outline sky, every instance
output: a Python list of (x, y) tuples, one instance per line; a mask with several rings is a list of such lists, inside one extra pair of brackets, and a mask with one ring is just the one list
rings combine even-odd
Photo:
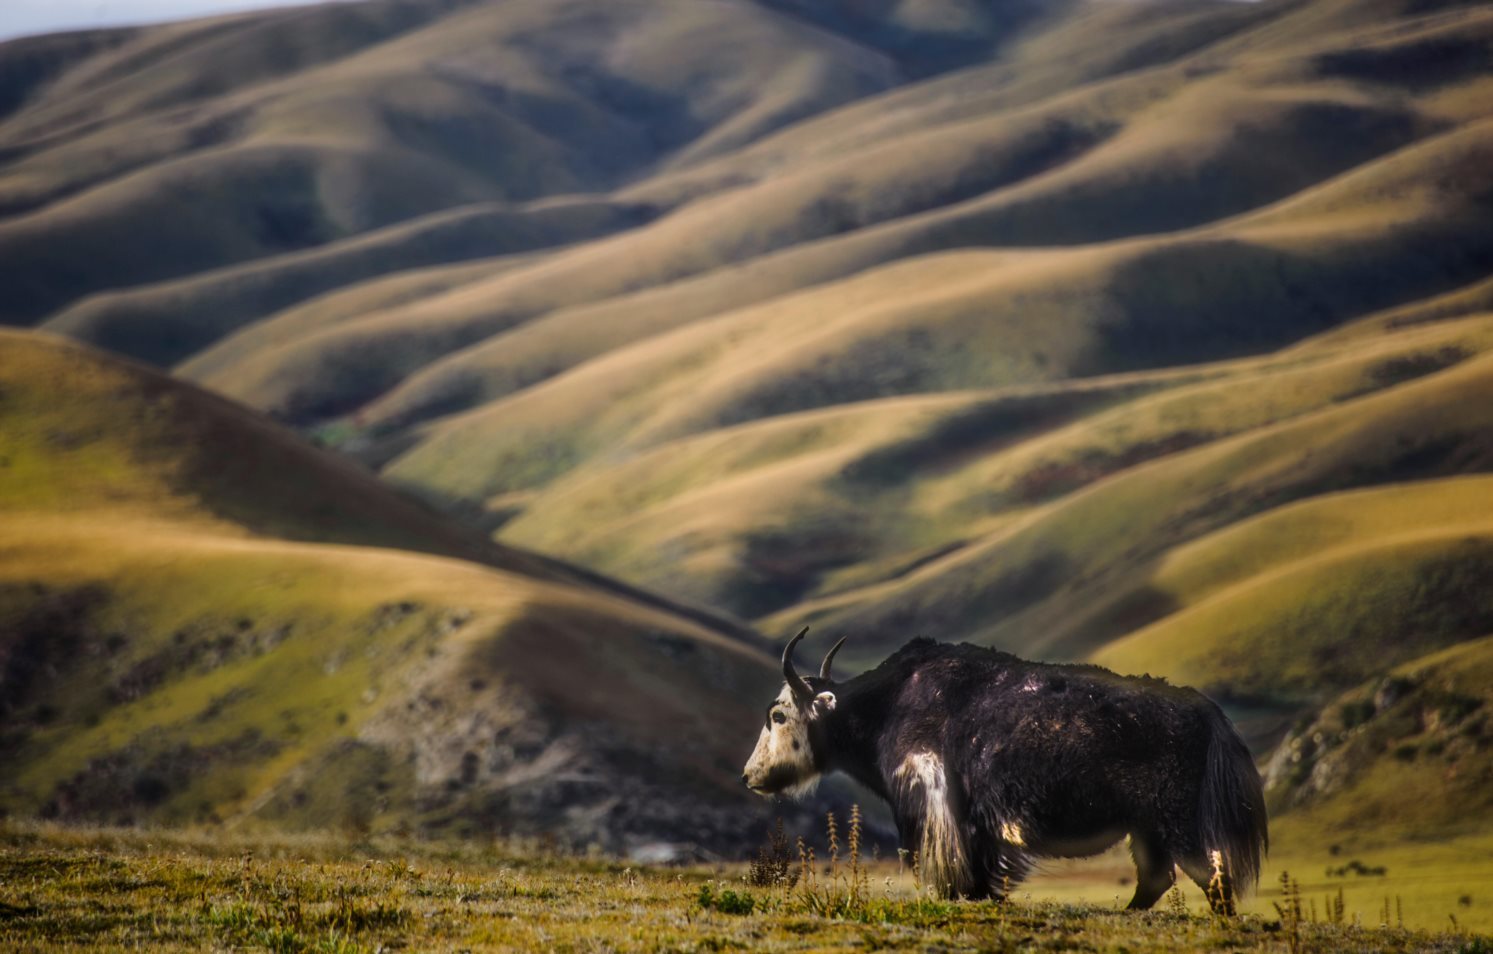
[(0, 0), (0, 39), (64, 30), (154, 22), (241, 11), (266, 7), (306, 4), (309, 0)]

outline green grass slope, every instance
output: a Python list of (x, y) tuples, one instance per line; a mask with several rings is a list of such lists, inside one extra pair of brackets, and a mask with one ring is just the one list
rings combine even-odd
[(647, 208), (583, 199), (555, 200), (514, 207), (503, 204), (474, 204), (324, 245), (312, 251), (271, 256), (241, 266), (210, 270), (206, 274), (88, 297), (44, 322), (42, 328), (159, 365), (170, 365), (244, 325), (346, 286), (362, 286), (390, 271), (415, 272), (426, 266), (458, 266), (476, 260), (487, 260), (487, 274), (500, 269), (492, 259), (583, 241), (633, 224), (649, 215)]
[[(269, 352), (248, 338), (222, 342), (207, 363), (188, 362), (186, 373), (262, 407), (313, 417), (344, 405), (359, 407), (373, 426), (401, 429), (457, 407), (493, 401), (616, 348), (662, 337), (678, 327), (918, 254), (972, 246), (1074, 244), (1197, 225), (1262, 206), (1437, 132), (1487, 115), (1468, 99), (1480, 76), (1475, 63), (1415, 98), (1321, 74), (1322, 49), (1284, 45), (1232, 54), (1179, 43), (1170, 55), (1084, 85), (1086, 72), (1034, 102), (1019, 100), (942, 118), (946, 99), (966, 106), (973, 81), (935, 80), (801, 122), (736, 156), (642, 181), (626, 193), (668, 203), (691, 197), (677, 213), (597, 247), (563, 252), (530, 269), (497, 277), (484, 289), (413, 304), (394, 322), (375, 315), (363, 329), (300, 333), (309, 347), (292, 356), (282, 343)], [(1316, 288), (1347, 283), (1340, 275), (1294, 274), (1294, 268), (1254, 260), (1243, 247), (1236, 262), (1221, 254), (1216, 269), (1278, 268), (1299, 300), (1248, 304), (1277, 313), (1299, 335), (1348, 314), (1421, 294), (1411, 286), (1387, 283), (1384, 300), (1314, 301)], [(1468, 235), (1403, 238), (1435, 250), (1437, 290), (1485, 268), (1479, 228)], [(1057, 19), (997, 62), (973, 71), (997, 86), (1048, 44), (1098, 28), (1088, 17)], [(825, 144), (842, 112), (862, 117), (867, 136), (840, 149)], [(927, 125), (906, 129), (883, 114), (901, 115), (904, 100), (923, 87)], [(401, 364), (400, 328), (427, 328), (428, 354)], [(318, 369), (353, 363), (366, 385), (326, 384)], [(919, 281), (906, 280), (910, 307), (938, 281), (936, 272)], [(1482, 36), (1485, 19), (1474, 16), (1441, 31)], [(1140, 47), (1157, 38), (1132, 23), (1125, 39)], [(1145, 292), (1161, 279), (1144, 272), (1131, 278), (1135, 292)], [(1320, 41), (1325, 50), (1359, 43), (1351, 34)], [(1342, 231), (1361, 236), (1368, 226), (1343, 219)], [(1172, 279), (1181, 263), (1156, 262)], [(307, 387), (325, 395), (308, 401), (300, 392)], [(1184, 360), (1181, 352), (1149, 360)], [(1233, 297), (1226, 286), (1213, 299)]]
[[(1413, 329), (1393, 341), (1312, 361), (1278, 359), (1217, 365), (1190, 375), (1124, 376), (1077, 385), (877, 401), (793, 415), (668, 442), (625, 461), (581, 468), (540, 493), (518, 499), (525, 510), (503, 530), (507, 537), (662, 585), (678, 560), (692, 566), (672, 587), (750, 616), (792, 606), (764, 623), (773, 632), (810, 618), (854, 628), (871, 659), (916, 629), (994, 640), (1031, 651), (1075, 656), (1150, 620), (1168, 606), (1137, 573), (1136, 558), (1154, 559), (1201, 535), (1287, 501), (1339, 489), (1487, 467), (1480, 412), (1487, 383), (1486, 360), (1472, 360), (1490, 346), (1487, 317), (1443, 327)], [(1053, 568), (1043, 581), (1029, 575), (1042, 566)], [(1267, 568), (1284, 555), (1277, 551), (1261, 559)], [(1080, 602), (1072, 592), (1098, 582)], [(1082, 568), (1072, 581), (1061, 567)]]
[[(962, 539), (960, 550), (884, 586), (858, 609), (841, 609), (845, 623), (886, 633), (927, 626), (1057, 655), (1081, 655), (1172, 608), (1165, 598), (1149, 609), (1136, 575), (1145, 564), (1200, 536), (1285, 503), (1347, 488), (1372, 486), (1488, 469), (1485, 419), (1489, 362), (1483, 357), (1389, 388), (1380, 387), (1352, 400), (1338, 400), (1313, 410), (1281, 408), (1270, 377), (1233, 381), (1258, 424), (1232, 436), (1211, 437), (1211, 409), (1228, 414), (1228, 404), (1193, 406), (1194, 416), (1179, 429), (1163, 417), (1117, 446), (1070, 440), (1083, 434), (1087, 421), (1032, 444), (1045, 453), (1033, 459), (1020, 444), (938, 487), (941, 494), (965, 492), (951, 514), (969, 518), (1009, 515), (988, 533)], [(984, 473), (1014, 481), (1006, 492), (979, 483)], [(1116, 411), (1106, 422), (1125, 429), (1137, 422)], [(1148, 399), (1159, 413), (1167, 410), (1165, 397)], [(1024, 468), (1002, 476), (1003, 465)]]
[[(905, 393), (995, 386), (1221, 358), (1270, 346), (1303, 328), (1283, 320), (1300, 306), (1314, 323), (1380, 307), (1420, 281), (1433, 288), (1480, 272), (1489, 253), (1485, 223), (1490, 128), (1477, 127), (1427, 144), (1314, 196), (1200, 234), (1023, 254), (981, 251), (910, 260), (694, 324), (606, 354), (566, 374), (423, 430), (419, 445), (388, 466), (388, 476), (429, 490), (438, 499), (478, 500), (552, 478), (599, 451), (638, 445), (796, 410)], [(1408, 190), (1423, 162), (1450, 167), (1467, 191), (1421, 197)], [(1340, 230), (1330, 216), (1340, 201), (1356, 201), (1383, 214), (1369, 238), (1356, 226)], [(1400, 264), (1407, 246), (1421, 241), (1449, 251), (1449, 260)], [(555, 447), (551, 469), (510, 469), (508, 461), (534, 462), (528, 448), (535, 441)], [(407, 334), (408, 323), (379, 318), (389, 335)], [(1373, 201), (1391, 188), (1399, 198), (1394, 203)], [(1309, 249), (1299, 241), (1304, 230), (1313, 232)], [(1393, 286), (1382, 278), (1396, 265)]]
[[(738, 845), (757, 806), (735, 781), (743, 740), (719, 732), (722, 719), (751, 727), (774, 682), (772, 660), (728, 627), (544, 559), (475, 539), (388, 490), (363, 472), (220, 398), (57, 339), (13, 332), (0, 335), (0, 466), (0, 748), (7, 768), (0, 803), (7, 812), (123, 823), (260, 822), (292, 827), (348, 826), (376, 830), (542, 833), (625, 852), (659, 841)], [(669, 753), (656, 746), (659, 732), (672, 739)]]
[(1343, 693), (1292, 730), (1266, 768), (1267, 793), (1278, 810), (1293, 809), (1296, 824), (1322, 841), (1353, 835), (1365, 840), (1364, 848), (1404, 838), (1422, 841), (1483, 832), (1493, 780), (1493, 765), (1487, 756), (1493, 745), (1489, 675), (1493, 675), (1493, 640), (1486, 636), (1408, 660)]
[[(172, 278), (317, 244), (465, 203), (594, 191), (686, 147), (700, 154), (750, 141), (789, 120), (890, 85), (898, 67), (886, 57), (747, 3), (719, 3), (700, 8), (640, 2), (592, 5), (582, 14), (562, 6), (379, 0), (367, 4), (318, 6), (148, 29), (32, 88), (0, 129), (6, 161), (0, 184), (0, 206), (14, 212), (0, 227), (7, 292), (0, 320), (32, 323), (86, 292)], [(125, 220), (133, 218), (159, 228), (158, 241), (121, 243)], [(69, 265), (91, 243), (95, 266), (81, 272)], [(169, 201), (185, 180), (192, 186), (190, 209)], [(172, 227), (198, 236), (197, 245), (174, 244)], [(0, 62), (24, 57), (25, 46), (0, 51)]]
[[(564, 646), (585, 681), (625, 672), (610, 712), (649, 710), (651, 650), (629, 624), (578, 623), (567, 585), (696, 635), (656, 649), (677, 662), (732, 625), (682, 605), (710, 605), (776, 635), (807, 623), (850, 635), (847, 671), (922, 633), (1159, 674), (1205, 687), (1228, 701), (1263, 755), (1294, 725), (1389, 672), (1488, 634), (1493, 553), (1493, 285), (1493, 11), (1480, 4), (1361, 0), (803, 4), (786, 0), (492, 2), (374, 1), (0, 47), (0, 74), (22, 78), (0, 121), (0, 321), (42, 326), (139, 356), (333, 444), (462, 524), (460, 553), (427, 539), (428, 516), (342, 538), (306, 532), (307, 508), (344, 504), (331, 490), (301, 499), (267, 475), (263, 489), (203, 484), (160, 519), (220, 522), (191, 548), (203, 568), (263, 580), (246, 544), (220, 527), (238, 507), (287, 514), (275, 528), (237, 524), (318, 586), (292, 595), (296, 619), (316, 617), (318, 592), (410, 592), (326, 612), (328, 646), (363, 637), (380, 647), (349, 678), (377, 688), (346, 711), (357, 745), (172, 729), (231, 688), (215, 668), (128, 723), (162, 778), (206, 749), (253, 764), (234, 781), (237, 812), (304, 820), (340, 786), (373, 787), (432, 826), (470, 817), (537, 817), (577, 798), (600, 818), (609, 764), (641, 749), (644, 723), (589, 721), (584, 739), (544, 713), (586, 709), (539, 660), (542, 645)], [(24, 566), (83, 561), (83, 527), (51, 504), (95, 497), (55, 462), (15, 485), (62, 496), (25, 513), (34, 538)], [(77, 773), (120, 744), (103, 722), (56, 744), (58, 771), (26, 775), (28, 805), (90, 803)], [(160, 547), (128, 533), (100, 586), (124, 593), (131, 566), (186, 588)], [(199, 632), (136, 581), (135, 612), (157, 639), (134, 666)], [(469, 595), (449, 597), (446, 565), (323, 549), (330, 541), (476, 559)], [(665, 594), (679, 605), (478, 541), (485, 533)], [(300, 679), (315, 659), (286, 643), (264, 678)], [(543, 577), (553, 589), (516, 598), (489, 573)], [(173, 784), (164, 817), (190, 818), (194, 798)], [(463, 777), (512, 787), (481, 806)], [(247, 646), (274, 614), (242, 606)], [(34, 710), (24, 745), (52, 744)]]

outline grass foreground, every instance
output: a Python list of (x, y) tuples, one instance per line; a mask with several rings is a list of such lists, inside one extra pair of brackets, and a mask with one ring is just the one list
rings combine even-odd
[(1395, 927), (1365, 928), (1330, 913), (1320, 920), (1286, 911), (1284, 917), (1242, 916), (1225, 921), (1191, 912), (1176, 893), (1148, 914), (1129, 914), (1110, 907), (1021, 898), (1004, 903), (940, 901), (921, 896), (883, 862), (815, 874), (792, 885), (748, 887), (742, 866), (663, 869), (592, 858), (558, 857), (534, 847), (301, 837), (64, 828), (8, 822), (0, 825), (0, 950), (37, 951), (69, 947), (91, 949), (328, 951), (430, 950), (661, 951), (786, 950), (1088, 951), (1493, 952), (1490, 939), (1465, 932), (1432, 934)]

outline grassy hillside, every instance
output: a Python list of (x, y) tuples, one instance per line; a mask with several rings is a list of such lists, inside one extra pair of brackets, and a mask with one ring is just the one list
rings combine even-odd
[[(284, 254), (173, 281), (90, 296), (46, 321), (45, 328), (158, 364), (169, 365), (264, 314), (349, 286), (365, 287), (388, 271), (418, 272), (422, 265), (456, 267), (471, 259), (483, 259), (480, 274), (490, 275), (504, 267), (497, 259), (595, 237), (647, 218), (647, 207), (578, 198), (512, 206), (502, 203), (479, 203), (331, 243), (310, 252)], [(161, 306), (171, 301), (190, 304), (190, 312)]]
[[(121, 745), (164, 795), (145, 817), (191, 821), (205, 804), (310, 825), (324, 804), (376, 805), (387, 828), (515, 818), (574, 831), (664, 831), (645, 797), (596, 785), (630, 764), (724, 806), (737, 757), (695, 712), (770, 680), (745, 625), (777, 636), (804, 624), (848, 635), (847, 672), (922, 634), (1154, 673), (1206, 688), (1227, 703), (1263, 756), (1405, 667), (1458, 658), (1493, 628), (1493, 9), (1482, 3), (1343, 0), (807, 4), (791, 0), (374, 1), (0, 45), (0, 75), (18, 78), (0, 105), (0, 321), (49, 329), (147, 360), (340, 449), (453, 520), (446, 524), (216, 398), (166, 384), (167, 411), (90, 385), (64, 401), (34, 383), (5, 394), (21, 442), (5, 477), (24, 544), (4, 551), (18, 633), (66, 622), (95, 653), (27, 666), (57, 683), (14, 705), (25, 764), (8, 803), (89, 817)], [(1353, 816), (1358, 794), (1278, 802), (1295, 837)], [(1428, 792), (1442, 763), (1355, 753), (1368, 776)], [(249, 437), (219, 437), (221, 413), (270, 449), (252, 480), (224, 467)], [(1391, 835), (1423, 834), (1451, 854), (1466, 836), (1430, 807)], [(311, 685), (332, 687), (286, 715), (265, 708), (270, 684)], [(175, 674), (139, 701), (106, 689), (142, 666)], [(205, 757), (239, 766), (201, 793), (174, 782)], [(679, 723), (688, 742), (649, 763), (659, 729)], [(1462, 792), (1458, 811), (1486, 823), (1493, 808)], [(48, 727), (55, 694), (70, 699), (66, 732)], [(586, 567), (624, 585), (508, 548), (509, 544)], [(702, 806), (690, 829), (729, 825)]]
[[(291, 827), (349, 827), (357, 830), (542, 832), (627, 853), (655, 841), (737, 845), (760, 807), (734, 783), (745, 740), (720, 734), (721, 719), (750, 728), (774, 683), (771, 659), (730, 628), (712, 629), (705, 615), (643, 598), (562, 565), (475, 539), (388, 490), (359, 470), (220, 398), (57, 339), (11, 332), (0, 335), (0, 519), (6, 542), (0, 558), (0, 748), (7, 768), (0, 792), (3, 810), (75, 821), (186, 823), (258, 820)], [(660, 731), (673, 740), (667, 753), (655, 746)]]
[[(1318, 841), (1377, 830), (1381, 843), (1401, 834), (1423, 842), (1450, 835), (1470, 835), (1483, 831), (1493, 770), (1488, 755), (1493, 743), (1488, 675), (1493, 664), (1493, 639), (1485, 637), (1412, 659), (1342, 694), (1313, 718), (1294, 728), (1267, 767), (1268, 792), (1278, 809), (1294, 808), (1302, 825), (1316, 830)], [(1435, 792), (1434, 805), (1415, 805), (1428, 792)]]
[[(0, 227), (7, 293), (0, 319), (33, 322), (89, 291), (174, 278), (326, 242), (465, 203), (528, 199), (607, 188), (670, 153), (702, 155), (748, 142), (796, 117), (889, 86), (898, 66), (885, 56), (751, 4), (719, 3), (687, 8), (646, 3), (522, 5), (434, 0), (379, 0), (364, 4), (310, 7), (146, 29), (47, 80), (37, 79), (0, 129), (6, 157), (0, 206), (12, 214)], [(153, 222), (151, 242), (120, 243), (132, 220)], [(0, 62), (26, 60), (32, 44), (0, 47)], [(69, 264), (91, 245), (93, 266), (81, 272)]]

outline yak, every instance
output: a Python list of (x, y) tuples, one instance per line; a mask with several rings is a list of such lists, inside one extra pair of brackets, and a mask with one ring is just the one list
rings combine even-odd
[(824, 774), (841, 770), (891, 805), (902, 851), (912, 855), (922, 881), (948, 897), (1002, 898), (1028, 874), (1036, 858), (1089, 856), (1128, 836), (1138, 878), (1130, 909), (1148, 909), (1172, 887), (1177, 866), (1203, 889), (1215, 911), (1232, 912), (1236, 892), (1256, 884), (1269, 839), (1261, 779), (1248, 749), (1223, 711), (1203, 694), (1149, 677), (1122, 676), (1093, 665), (1036, 663), (985, 647), (913, 639), (875, 668), (843, 683), (834, 682), (830, 668), (843, 638), (826, 654), (817, 677), (798, 675), (792, 657), (807, 628), (788, 643), (781, 661), (786, 684), (771, 706), (741, 780), (759, 795), (806, 795)]

